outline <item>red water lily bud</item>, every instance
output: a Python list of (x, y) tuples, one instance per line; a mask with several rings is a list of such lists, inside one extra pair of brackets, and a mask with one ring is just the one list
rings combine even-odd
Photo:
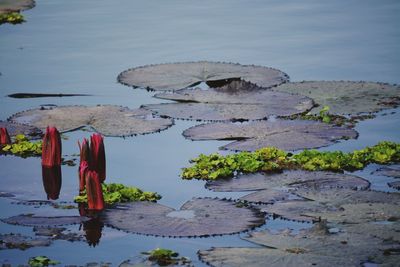
[(91, 154), (90, 169), (95, 171), (98, 173), (99, 177), (101, 183), (103, 183), (106, 177), (106, 165), (105, 150), (104, 146), (103, 137), (99, 134), (93, 134), (91, 137), (91, 142), (90, 146)]
[(80, 161), (81, 163), (85, 161), (88, 162), (90, 162), (90, 150), (89, 141), (85, 138), (84, 137), (82, 144), (78, 141), (78, 145), (80, 150)]
[(11, 144), (11, 140), (7, 130), (7, 128), (0, 128), (0, 145), (2, 145)]
[(88, 203), (88, 209), (91, 210), (95, 210), (99, 211), (104, 209), (104, 201), (103, 197), (102, 186), (99, 179), (99, 176), (96, 171), (87, 170), (85, 176), (86, 188)]
[(52, 166), (57, 166), (61, 165), (61, 139), (60, 134), (56, 128), (54, 127), (47, 127), (46, 132), (43, 138), (42, 151), (42, 165), (51, 167)]
[(87, 161), (83, 161), (80, 163), (79, 170), (79, 190), (80, 192), (84, 191), (86, 182), (85, 179), (86, 172), (89, 170), (89, 165)]
[(61, 166), (59, 165), (57, 166), (50, 167), (44, 166), (42, 166), (42, 174), (43, 184), (45, 191), (47, 195), (47, 199), (55, 200), (58, 199), (60, 193), (62, 182)]

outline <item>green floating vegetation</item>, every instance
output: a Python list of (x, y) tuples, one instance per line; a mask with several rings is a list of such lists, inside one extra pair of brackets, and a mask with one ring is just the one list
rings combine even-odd
[(182, 169), (181, 177), (184, 179), (195, 179), (214, 180), (220, 178), (231, 177), (238, 173), (251, 173), (261, 171), (267, 172), (274, 171), (280, 171), (286, 169), (302, 169), (312, 171), (331, 171), (340, 172), (345, 170), (350, 171), (361, 169), (370, 163), (385, 164), (400, 161), (400, 144), (388, 141), (383, 141), (374, 146), (347, 153), (339, 151), (327, 151), (305, 150), (295, 155), (273, 147), (268, 147), (260, 149), (254, 152), (242, 152), (225, 156), (215, 153), (208, 155), (201, 154), (196, 158), (191, 160), (192, 166)]
[(9, 153), (11, 153), (15, 155), (23, 157), (36, 156), (41, 156), (42, 150), (42, 141), (32, 142), (31, 142), (27, 139), (25, 135), (21, 134), (15, 136), (15, 140), (12, 144), (8, 144), (4, 146), (1, 148), (2, 152)]
[(184, 257), (178, 258), (179, 257), (179, 253), (173, 251), (168, 249), (158, 248), (148, 252), (145, 252), (142, 254), (149, 255), (149, 260), (156, 263), (160, 266), (162, 266), (177, 265), (175, 264), (182, 265), (187, 264), (191, 261), (189, 259)]
[(13, 24), (17, 24), (21, 23), (25, 21), (23, 15), (17, 12), (9, 12), (11, 13), (6, 13), (0, 14), (0, 24), (8, 23)]
[[(114, 183), (107, 184), (103, 182), (102, 187), (104, 202), (107, 204), (121, 203), (125, 202), (140, 201), (148, 201), (155, 202), (162, 198), (159, 194), (152, 192), (148, 192), (140, 190), (139, 188), (126, 186), (122, 184)], [(85, 190), (81, 195), (74, 197), (74, 201), (78, 203), (87, 203), (87, 195)]]
[(34, 267), (42, 267), (52, 265), (56, 265), (60, 263), (60, 262), (52, 260), (45, 256), (38, 256), (30, 258), (28, 262), (29, 266)]

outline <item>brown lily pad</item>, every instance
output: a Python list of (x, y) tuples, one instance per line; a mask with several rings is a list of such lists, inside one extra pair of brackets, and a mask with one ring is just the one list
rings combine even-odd
[(33, 8), (35, 6), (35, 2), (32, 0), (0, 0), (0, 14), (12, 12), (18, 12), (29, 9)]
[(39, 138), (42, 136), (43, 132), (39, 129), (33, 126), (17, 123), (15, 123), (7, 121), (0, 121), (0, 128), (7, 128), (8, 134), (9, 132), (10, 137), (14, 137), (19, 134), (21, 134), (25, 135), (28, 139), (32, 139)]
[(281, 84), (289, 80), (288, 75), (279, 70), (265, 67), (215, 62), (199, 61), (201, 62), (194, 62), (178, 63), (143, 66), (127, 70), (118, 75), (118, 81), (123, 84), (128, 86), (145, 88), (155, 90), (175, 90), (182, 89), (193, 86), (201, 82), (206, 82), (211, 87), (218, 87), (222, 84), (228, 83), (233, 80), (243, 80), (254, 84), (260, 87), (267, 88)]
[(16, 225), (29, 226), (46, 227), (50, 227), (66, 225), (75, 224), (79, 224), (90, 219), (85, 217), (75, 216), (63, 216), (47, 217), (43, 217), (35, 216), (31, 214), (23, 214), (4, 219), (1, 219), (2, 222), (9, 224)]
[(327, 106), (331, 107), (328, 113), (338, 115), (349, 115), (354, 116), (361, 113), (365, 113), (376, 112), (384, 109), (396, 107), (400, 104), (400, 89), (398, 86), (380, 83), (368, 82), (333, 81), (303, 81), (305, 82), (287, 83), (272, 89), (277, 91), (300, 94), (312, 98), (320, 106), (312, 110), (311, 113), (318, 114), (322, 107)]
[(246, 231), (260, 225), (264, 224), (264, 215), (258, 211), (253, 209), (244, 207), (240, 208), (236, 206), (234, 202), (223, 200), (207, 198), (200, 199), (196, 198), (189, 201), (184, 204), (179, 211), (163, 205), (151, 202), (134, 202), (111, 209), (107, 210), (104, 215), (104, 222), (110, 226), (129, 232), (140, 234), (171, 237), (196, 237), (216, 235), (231, 234)]
[(17, 249), (24, 250), (33, 247), (48, 246), (52, 243), (51, 240), (47, 239), (39, 238), (34, 238), (27, 236), (26, 236), (19, 234), (14, 234), (10, 233), (12, 234), (0, 234), (0, 250), (7, 249)]
[(396, 244), (384, 244), (380, 239), (361, 234), (352, 234), (342, 233), (333, 235), (317, 233), (310, 231), (303, 232), (298, 235), (293, 235), (289, 232), (284, 232), (277, 234), (273, 234), (267, 231), (253, 233), (245, 239), (262, 246), (262, 248), (214, 248), (204, 251), (198, 253), (201, 260), (213, 266), (260, 266), (260, 263), (266, 263), (270, 266), (359, 266), (369, 259), (373, 259), (382, 255), (384, 249), (391, 248), (397, 248)]
[(374, 172), (374, 174), (376, 174), (391, 177), (396, 178), (400, 178), (400, 165), (389, 165), (391, 166), (386, 166), (381, 168)]
[(282, 190), (268, 189), (263, 189), (265, 190), (261, 190), (248, 194), (238, 199), (241, 200), (253, 203), (264, 204), (272, 204), (278, 201), (282, 201), (287, 200), (294, 199), (297, 197), (296, 196), (288, 192), (286, 192)]
[(63, 106), (45, 109), (43, 108), (24, 111), (13, 115), (10, 120), (14, 122), (24, 123), (35, 126), (41, 129), (45, 129), (49, 125), (57, 127), (60, 132), (72, 131), (87, 126), (91, 127), (95, 131), (107, 136), (127, 136), (139, 134), (145, 134), (163, 130), (173, 125), (173, 120), (164, 118), (154, 118), (149, 111), (142, 109), (129, 109), (125, 107), (106, 105), (101, 105), (92, 107), (82, 106)]
[(183, 134), (186, 138), (193, 140), (238, 140), (222, 147), (222, 149), (226, 149), (238, 151), (253, 151), (264, 147), (271, 146), (286, 150), (295, 150), (315, 148), (329, 145), (340, 139), (357, 138), (357, 133), (355, 130), (314, 121), (296, 120), (276, 120), (274, 121), (258, 121), (240, 124), (234, 123), (216, 123), (204, 124), (192, 127), (184, 131)]
[(8, 97), (20, 99), (35, 98), (54, 97), (65, 97), (82, 96), (90, 96), (87, 94), (66, 94), (58, 93), (60, 94), (46, 93), (14, 93), (16, 94), (12, 94), (8, 95)]
[(281, 173), (259, 173), (239, 175), (237, 178), (213, 180), (206, 183), (206, 187), (211, 190), (216, 191), (228, 192), (233, 191), (242, 191), (261, 190), (270, 188), (304, 188), (306, 189), (311, 188), (316, 190), (330, 188), (334, 188), (365, 189), (369, 188), (370, 183), (366, 180), (353, 175), (337, 173), (317, 171), (291, 170), (293, 171), (285, 171)]
[(400, 181), (393, 181), (395, 182), (390, 182), (389, 181), (388, 186), (397, 190), (400, 190)]

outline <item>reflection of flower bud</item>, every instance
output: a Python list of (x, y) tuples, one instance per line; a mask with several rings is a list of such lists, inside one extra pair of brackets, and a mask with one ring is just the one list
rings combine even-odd
[(2, 145), (11, 144), (11, 140), (7, 130), (7, 128), (0, 128), (0, 146)]
[(99, 177), (101, 183), (103, 183), (106, 177), (106, 163), (105, 150), (104, 146), (103, 137), (99, 134), (93, 134), (91, 137), (91, 141), (90, 148), (91, 154), (90, 169), (95, 171), (98, 173)]
[(85, 235), (87, 242), (89, 245), (94, 247), (99, 244), (101, 236), (102, 236), (102, 230), (104, 226), (103, 222), (98, 218), (93, 218), (93, 219), (83, 222), (83, 230), (85, 231)]
[(42, 166), (42, 176), (43, 184), (45, 191), (47, 195), (47, 199), (55, 200), (58, 199), (60, 193), (62, 182), (61, 166), (59, 165), (57, 166), (50, 167), (44, 166)]
[(85, 172), (86, 192), (87, 192), (88, 208), (90, 210), (95, 210), (100, 211), (104, 209), (104, 201), (103, 197), (102, 186), (100, 182), (99, 177), (96, 171), (93, 171), (89, 170)]
[(54, 127), (47, 127), (46, 132), (43, 139), (42, 150), (42, 165), (51, 167), (52, 166), (57, 166), (61, 165), (61, 139), (60, 134), (56, 128)]

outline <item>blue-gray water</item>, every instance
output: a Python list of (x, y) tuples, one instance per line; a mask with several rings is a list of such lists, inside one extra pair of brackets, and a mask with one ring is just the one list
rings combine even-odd
[[(142, 65), (171, 62), (209, 60), (261, 65), (277, 68), (289, 74), (291, 81), (312, 80), (359, 80), (400, 83), (400, 3), (396, 1), (202, 1), (136, 1), (128, 0), (112, 1), (96, 0), (38, 1), (34, 9), (24, 12), (27, 22), (21, 25), (0, 25), (0, 119), (5, 119), (16, 112), (46, 104), (68, 105), (73, 104), (93, 105), (98, 104), (114, 104), (136, 108), (143, 104), (161, 102), (144, 90), (134, 90), (116, 82), (117, 75), (125, 69)], [(176, 125), (162, 133), (126, 138), (106, 138), (108, 182), (119, 182), (159, 192), (163, 197), (160, 203), (177, 208), (194, 196), (219, 196), (238, 197), (241, 193), (222, 194), (210, 192), (203, 187), (204, 181), (182, 181), (178, 176), (180, 169), (188, 164), (187, 160), (201, 153), (215, 152), (225, 142), (191, 142), (181, 137), (181, 132), (196, 123), (176, 120)], [(214, 246), (253, 246), (236, 235), (204, 239), (170, 239), (133, 235), (106, 228), (99, 246), (92, 248), (84, 243), (71, 243), (59, 241), (49, 248), (0, 251), (0, 262), (26, 263), (30, 256), (45, 255), (67, 264), (80, 264), (90, 261), (111, 261), (115, 265), (142, 252), (159, 247), (172, 248), (193, 259), (196, 265), (201, 265), (197, 260), (196, 251)], [(8, 156), (0, 158), (0, 191), (12, 191), (28, 199), (46, 199), (42, 188), (40, 162), (38, 158), (22, 159)], [(399, 129), (400, 117), (399, 112), (360, 123), (356, 129), (361, 133), (357, 140), (346, 141), (324, 149), (342, 149), (347, 151), (374, 144), (380, 140), (400, 141)], [(63, 166), (63, 186), (60, 199), (71, 200), (77, 189), (76, 167)], [(82, 93), (94, 95), (89, 97), (14, 99), (5, 96), (17, 92), (48, 93)], [(47, 212), (45, 207), (35, 209), (29, 206), (12, 205), (9, 200), (0, 199), (1, 217), (31, 212)], [(69, 139), (63, 141), (64, 154), (78, 153), (76, 141), (90, 135), (86, 132), (67, 133)], [(31, 233), (31, 228), (10, 226), (0, 223), (0, 234), (15, 231)], [(367, 170), (358, 174), (376, 180), (375, 188), (385, 190), (385, 182), (368, 175), (377, 166), (372, 166)], [(269, 227), (297, 227), (280, 222)]]

